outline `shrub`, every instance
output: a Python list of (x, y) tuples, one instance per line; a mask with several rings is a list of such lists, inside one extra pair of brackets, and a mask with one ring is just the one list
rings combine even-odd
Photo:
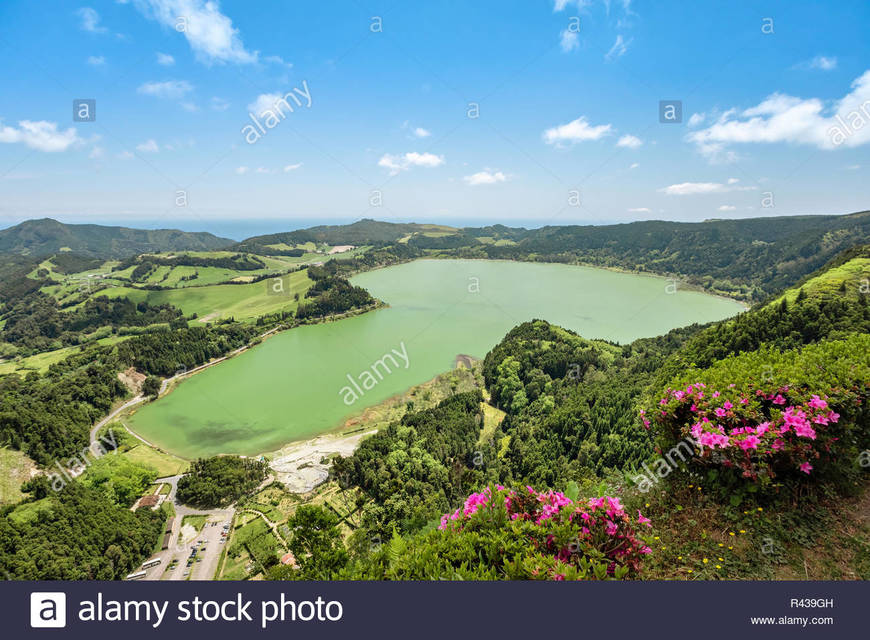
[(764, 486), (774, 478), (822, 472), (843, 473), (853, 467), (859, 450), (870, 434), (867, 408), (868, 384), (870, 377), (870, 336), (861, 335), (838, 341), (828, 341), (783, 353), (765, 349), (724, 360), (705, 371), (693, 370), (671, 384), (656, 406), (640, 413), (644, 426), (651, 428), (661, 450), (671, 447), (679, 440), (690, 438), (700, 450), (688, 463), (692, 465), (721, 470)]
[(387, 547), (385, 577), (392, 579), (549, 579), (553, 580), (624, 579), (638, 577), (642, 558), (651, 551), (638, 535), (636, 525), (651, 525), (638, 511), (637, 519), (630, 517), (617, 498), (603, 497), (577, 503), (558, 491), (537, 492), (530, 487), (513, 492), (498, 485), (468, 496), (462, 508), (442, 517), (439, 529), (410, 539), (395, 537)]

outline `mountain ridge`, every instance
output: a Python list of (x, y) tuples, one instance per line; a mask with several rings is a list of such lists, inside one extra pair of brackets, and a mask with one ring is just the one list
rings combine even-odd
[(83, 255), (104, 258), (119, 258), (154, 251), (177, 250), (212, 250), (225, 248), (233, 244), (233, 240), (222, 238), (208, 232), (187, 232), (175, 229), (137, 229), (128, 227), (91, 224), (66, 224), (50, 218), (43, 218), (25, 221), (0, 231), (0, 252), (37, 257), (47, 256), (66, 250)]

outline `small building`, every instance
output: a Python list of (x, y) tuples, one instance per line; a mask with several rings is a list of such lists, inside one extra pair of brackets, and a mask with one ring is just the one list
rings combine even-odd
[(298, 568), (298, 564), (296, 562), (294, 554), (292, 552), (287, 553), (281, 557), (280, 561), (282, 565), (291, 565), (294, 569)]

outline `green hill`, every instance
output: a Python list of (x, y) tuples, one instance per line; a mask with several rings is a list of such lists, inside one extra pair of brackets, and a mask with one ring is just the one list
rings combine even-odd
[(67, 251), (102, 258), (120, 258), (149, 252), (191, 250), (212, 250), (226, 247), (234, 242), (206, 232), (187, 232), (170, 229), (149, 230), (91, 224), (65, 224), (49, 218), (30, 220), (0, 231), (0, 252), (31, 256), (46, 256), (63, 251)]

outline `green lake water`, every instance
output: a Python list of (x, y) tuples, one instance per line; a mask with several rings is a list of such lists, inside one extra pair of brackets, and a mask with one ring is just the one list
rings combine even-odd
[[(312, 437), (338, 427), (346, 418), (451, 368), (458, 353), (482, 358), (514, 325), (537, 318), (571, 329), (588, 338), (602, 338), (625, 343), (637, 338), (662, 334), (672, 328), (731, 317), (742, 309), (736, 302), (693, 291), (672, 292), (666, 279), (575, 266), (497, 261), (457, 260), (423, 260), (360, 274), (351, 280), (391, 307), (335, 322), (299, 327), (273, 336), (257, 347), (181, 382), (169, 395), (136, 411), (129, 426), (147, 440), (186, 458), (224, 453), (254, 454), (273, 450), (288, 442)], [(374, 363), (393, 350), (407, 355), (408, 366), (402, 356), (383, 361), (392, 371)], [(361, 393), (351, 386), (348, 375), (356, 382)], [(378, 375), (363, 374), (374, 366)], [(369, 391), (362, 385), (377, 382)]]

